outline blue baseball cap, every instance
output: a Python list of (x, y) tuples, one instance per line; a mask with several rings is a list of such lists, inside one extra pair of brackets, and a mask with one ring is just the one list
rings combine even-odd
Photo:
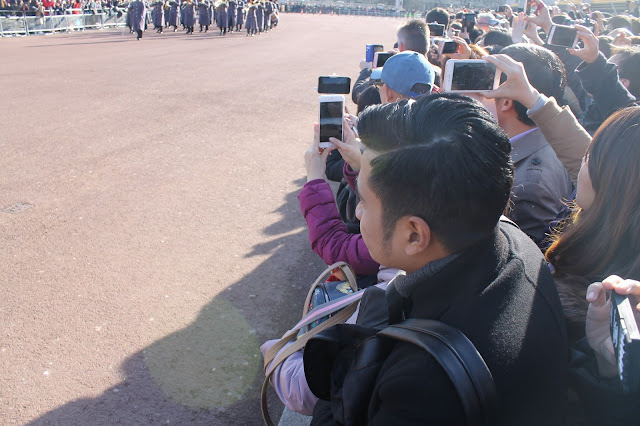
[(416, 84), (421, 84), (428, 85), (431, 90), (433, 86), (435, 75), (434, 71), (431, 65), (423, 55), (417, 52), (409, 51), (404, 51), (389, 58), (385, 63), (383, 67), (374, 69), (370, 78), (373, 80), (380, 80), (394, 91), (403, 96), (414, 98), (424, 94), (424, 92), (412, 90)]

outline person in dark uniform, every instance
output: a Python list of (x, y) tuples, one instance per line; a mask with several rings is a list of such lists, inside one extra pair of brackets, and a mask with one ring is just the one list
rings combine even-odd
[(234, 0), (229, 0), (228, 5), (227, 11), (228, 19), (228, 26), (229, 32), (233, 32), (234, 29), (236, 24), (236, 16), (237, 2)]
[(206, 1), (198, 3), (199, 14), (199, 18), (200, 32), (202, 32), (204, 27), (205, 34), (208, 30), (208, 29), (211, 24), (210, 3)]
[(241, 1), (239, 1), (236, 10), (236, 31), (241, 31), (244, 23), (244, 3)]
[(140, 0), (135, 0), (130, 4), (129, 9), (129, 15), (132, 32), (133, 31), (137, 33), (137, 40), (141, 39), (145, 28), (146, 8), (144, 3)]
[(256, 33), (257, 29), (257, 8), (254, 2), (252, 0), (248, 6), (245, 25), (247, 32), (247, 36), (252, 36)]
[(195, 7), (192, 0), (187, 0), (184, 7), (184, 21), (183, 23), (187, 30), (185, 34), (193, 34), (194, 30), (195, 20)]
[(157, 33), (162, 33), (164, 25), (164, 16), (165, 18), (164, 9), (164, 3), (161, 1), (157, 1), (152, 4), (153, 8), (152, 13), (152, 19), (154, 27)]
[(256, 14), (257, 24), (258, 34), (262, 33), (263, 29), (264, 19), (264, 5), (262, 2), (258, 2), (257, 5)]
[(179, 1), (174, 0), (169, 3), (170, 5), (170, 11), (169, 16), (168, 25), (174, 27), (174, 32), (176, 32), (177, 28), (181, 21), (181, 11)]
[(218, 5), (217, 10), (217, 15), (216, 17), (217, 21), (217, 25), (220, 30), (220, 35), (226, 35), (228, 24), (227, 4), (223, 1)]
[(270, 28), (271, 30), (271, 16), (273, 12), (273, 5), (271, 1), (267, 0), (265, 1), (264, 18), (264, 31), (267, 32)]

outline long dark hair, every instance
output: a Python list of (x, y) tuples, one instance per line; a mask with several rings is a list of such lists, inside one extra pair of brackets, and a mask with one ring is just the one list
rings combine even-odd
[(588, 170), (595, 193), (594, 203), (587, 210), (577, 207), (561, 228), (561, 233), (556, 233), (555, 240), (546, 253), (547, 260), (553, 265), (567, 320), (580, 323), (583, 333), (587, 304), (585, 300), (586, 287), (592, 282), (601, 280), (614, 273), (624, 278), (640, 279), (640, 105), (620, 110), (612, 115), (600, 126), (587, 150)]

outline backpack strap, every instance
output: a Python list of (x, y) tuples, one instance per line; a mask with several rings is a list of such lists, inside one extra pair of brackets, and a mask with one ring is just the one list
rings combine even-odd
[(482, 357), (473, 344), (460, 330), (439, 321), (423, 319), (411, 318), (400, 323), (392, 325), (382, 330), (378, 334), (394, 339), (414, 344), (431, 354), (447, 374), (457, 391), (465, 411), (468, 425), (490, 425), (497, 408), (497, 395), (492, 375)]

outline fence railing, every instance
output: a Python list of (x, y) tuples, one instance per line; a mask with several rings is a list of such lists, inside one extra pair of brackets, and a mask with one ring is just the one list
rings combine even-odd
[[(110, 27), (122, 27), (126, 26), (126, 10), (122, 9), (88, 13), (86, 11), (69, 9), (66, 14), (56, 15), (52, 14), (45, 16), (29, 16), (25, 14), (19, 15), (0, 15), (0, 36), (30, 35), (72, 31), (74, 30), (95, 29)], [(78, 12), (76, 15), (72, 12)]]

